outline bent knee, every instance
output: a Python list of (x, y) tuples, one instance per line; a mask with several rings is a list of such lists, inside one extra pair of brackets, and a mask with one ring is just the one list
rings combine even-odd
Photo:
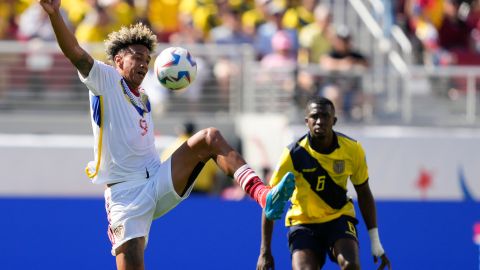
[(222, 136), (220, 132), (217, 128), (211, 127), (204, 129), (201, 131), (203, 136), (206, 143), (206, 144), (211, 146), (213, 145), (222, 139)]
[(209, 159), (214, 157), (220, 153), (223, 153), (230, 149), (230, 148), (218, 129), (211, 127), (200, 130), (197, 134), (196, 133), (190, 141), (190, 145), (194, 150), (196, 156), (200, 157), (201, 160), (205, 162)]

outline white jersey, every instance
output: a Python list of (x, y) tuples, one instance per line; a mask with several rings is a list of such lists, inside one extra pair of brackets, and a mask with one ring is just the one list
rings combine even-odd
[[(86, 85), (90, 92), (91, 116), (92, 127), (95, 140), (94, 150), (95, 160), (88, 163), (86, 170), (87, 175), (97, 184), (106, 184), (127, 181), (134, 181), (148, 178), (150, 173), (156, 171), (160, 165), (160, 159), (155, 147), (154, 134), (154, 129), (148, 97), (142, 93), (141, 98), (134, 97), (120, 75), (115, 68), (102, 62), (95, 60), (89, 75), (85, 78), (79, 73), (80, 80)], [(146, 110), (142, 112), (141, 108)]]

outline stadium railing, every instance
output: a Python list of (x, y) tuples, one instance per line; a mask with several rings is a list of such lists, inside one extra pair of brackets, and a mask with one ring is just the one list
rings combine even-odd
[[(213, 118), (227, 121), (242, 113), (278, 113), (287, 115), (289, 119), (302, 119), (303, 110), (298, 102), (297, 74), (302, 71), (307, 71), (317, 77), (329, 77), (329, 74), (316, 65), (300, 66), (294, 69), (263, 70), (255, 57), (253, 49), (249, 46), (221, 46), (210, 44), (185, 45), (199, 61), (199, 74), (197, 79), (200, 85), (188, 90), (173, 93), (158, 87), (151, 97), (157, 119), (181, 117), (194, 115), (198, 118), (209, 119)], [(371, 102), (363, 104), (364, 117), (356, 123), (442, 126), (479, 126), (477, 91), (479, 87), (480, 68), (474, 67), (458, 66), (429, 68), (422, 66), (407, 65), (404, 63), (395, 68), (393, 64), (385, 66), (384, 70), (372, 69), (362, 73), (352, 72), (344, 75), (361, 77), (363, 91), (372, 97)], [(30, 43), (1, 41), (0, 46), (0, 112), (29, 112), (36, 115), (43, 114), (63, 112), (72, 114), (88, 112), (88, 95), (84, 85), (82, 85), (74, 68), (61, 54), (56, 43)], [(86, 47), (92, 54), (101, 58), (103, 54), (103, 44), (93, 44)], [(161, 44), (158, 51), (169, 45)], [(218, 80), (223, 75), (226, 79)]]

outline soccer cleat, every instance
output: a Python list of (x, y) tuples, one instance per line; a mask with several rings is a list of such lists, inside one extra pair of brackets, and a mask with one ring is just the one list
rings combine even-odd
[(286, 202), (289, 200), (292, 195), (295, 188), (295, 178), (293, 173), (289, 172), (284, 175), (284, 176), (278, 185), (274, 186), (268, 193), (266, 197), (266, 205), (264, 210), (266, 215), (267, 219), (271, 220), (280, 219), (283, 213), (285, 206)]

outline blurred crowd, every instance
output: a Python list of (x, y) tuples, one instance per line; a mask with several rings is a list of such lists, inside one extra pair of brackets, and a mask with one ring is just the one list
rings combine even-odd
[[(294, 77), (273, 75), (280, 83), (283, 90), (292, 93), (300, 108), (310, 95), (325, 95), (336, 104), (338, 113), (348, 119), (361, 119), (360, 106), (371, 100), (362, 89), (361, 73), (369, 69), (368, 56), (357, 50), (350, 29), (343, 25), (332, 25), (332, 0), (118, 0), (62, 0), (63, 16), (81, 43), (102, 42), (109, 33), (123, 26), (140, 21), (150, 26), (156, 33), (159, 42), (182, 45), (207, 43), (216, 44), (250, 44), (254, 49), (256, 58), (265, 74), (257, 83), (267, 86), (274, 78), (268, 76), (268, 70), (283, 69)], [(384, 21), (385, 36), (389, 35), (388, 25), (393, 23), (402, 26), (414, 44), (417, 63), (435, 65), (480, 64), (480, 5), (478, 0), (383, 0), (389, 20)], [(0, 39), (25, 41), (34, 40), (50, 41), (55, 39), (48, 19), (36, 0), (3, 0), (0, 4)], [(231, 84), (231, 78), (239, 74), (239, 66), (235, 64), (234, 54), (230, 57), (219, 58), (211, 67), (218, 89), (220, 101), (226, 102)], [(298, 65), (319, 65), (328, 76), (320, 76), (297, 70)], [(202, 76), (198, 76), (198, 86), (192, 87), (189, 94), (191, 99), (198, 100), (201, 95)], [(199, 65), (207, 64), (199, 58)]]
[(418, 63), (435, 66), (456, 65), (476, 65), (480, 64), (480, 1), (476, 0), (401, 0), (396, 7), (396, 23), (402, 26), (412, 41), (416, 49), (416, 59)]
[[(335, 103), (338, 115), (346, 120), (361, 120), (362, 114), (360, 106), (373, 100), (362, 90), (362, 75), (370, 66), (368, 56), (359, 50), (355, 43), (354, 33), (345, 25), (333, 25), (332, 20), (332, 0), (110, 0), (62, 0), (62, 10), (65, 21), (81, 43), (102, 42), (110, 32), (117, 30), (122, 26), (141, 21), (150, 26), (157, 35), (159, 42), (182, 45), (195, 44), (249, 44), (253, 48), (263, 75), (257, 79), (257, 88), (270, 88), (273, 81), (279, 83), (281, 91), (290, 92), (299, 108), (303, 108), (306, 101), (311, 95), (321, 95), (329, 98)], [(386, 9), (385, 36), (389, 36), (388, 24), (397, 24), (403, 28), (414, 45), (417, 63), (429, 65), (480, 65), (480, 0), (383, 0)], [(0, 40), (35, 41), (54, 41), (55, 37), (46, 14), (36, 0), (1, 0), (0, 5)], [(241, 73), (233, 52), (231, 56), (217, 59), (213, 64), (198, 58), (199, 70), (208, 70), (202, 65), (211, 65), (210, 69), (216, 81), (220, 101), (227, 102), (232, 77)], [(205, 174), (194, 189), (197, 193), (220, 194), (224, 197), (242, 199), (244, 194), (235, 186), (219, 187), (216, 167), (208, 162), (205, 166)], [(188, 98), (195, 105), (201, 96), (205, 75), (199, 74), (195, 82), (188, 90)], [(178, 133), (178, 141), (164, 153), (166, 157), (196, 129), (192, 123), (187, 123)], [(298, 69), (299, 65), (317, 65), (325, 72), (321, 75)], [(155, 77), (148, 73), (145, 83), (150, 84), (146, 89), (154, 88)], [(46, 76), (35, 76), (37, 69), (30, 77), (37, 80), (32, 84), (39, 85)], [(157, 97), (160, 92), (150, 92), (151, 99), (162, 101), (163, 97)], [(289, 75), (281, 76), (278, 69)], [(0, 80), (0, 89), (6, 89)], [(267, 167), (263, 173), (267, 176), (269, 172)], [(49, 66), (58, 66), (53, 61)]]
[[(302, 0), (253, 0), (247, 1), (231, 0), (62, 0), (62, 13), (80, 43), (102, 42), (110, 32), (118, 29), (122, 26), (140, 21), (149, 25), (156, 32), (159, 42), (174, 44), (210, 43), (217, 44), (250, 44), (255, 50), (255, 56), (264, 70), (280, 68), (295, 70), (297, 64), (319, 64), (328, 71), (336, 71), (340, 73), (357, 67), (362, 68), (367, 67), (367, 60), (361, 53), (354, 51), (350, 43), (350, 31), (345, 27), (335, 30), (331, 23), (330, 1)], [(0, 40), (38, 40), (51, 41), (55, 38), (48, 19), (37, 2), (33, 0), (7, 0), (0, 3), (1, 16), (8, 19), (0, 21)], [(337, 78), (322, 82), (321, 88), (315, 77), (306, 74), (298, 74), (292, 81), (284, 81), (286, 92), (300, 89), (298, 101), (312, 94), (326, 94), (338, 104), (340, 114), (343, 107), (348, 112), (354, 107), (355, 99), (353, 93), (359, 92), (357, 81), (343, 82)], [(211, 69), (216, 79), (220, 98), (228, 98), (231, 77), (239, 73), (238, 67), (231, 58), (220, 58)]]
[[(394, 7), (395, 23), (401, 26), (407, 34), (412, 43), (414, 51), (413, 59), (416, 64), (425, 65), (431, 67), (445, 67), (458, 65), (467, 66), (480, 66), (480, 0), (397, 0), (398, 5)], [(467, 82), (465, 77), (458, 77), (430, 76), (429, 82), (434, 93), (440, 96), (446, 97), (450, 100), (457, 100), (466, 94)]]
[[(329, 52), (333, 44), (330, 23), (329, 0), (137, 0), (62, 0), (62, 9), (64, 17), (80, 42), (102, 42), (110, 32), (135, 22), (142, 21), (150, 25), (158, 35), (159, 42), (182, 43), (198, 43), (241, 44), (246, 43), (254, 45), (259, 60), (278, 50), (278, 55), (265, 59), (265, 65), (274, 66), (295, 62), (306, 63), (319, 63), (322, 55)], [(472, 59), (464, 54), (480, 54), (480, 5), (478, 0), (383, 0), (387, 13), (393, 16), (392, 22), (401, 25), (427, 57), (419, 57), (420, 62), (438, 64), (467, 63)], [(0, 4), (0, 40), (29, 40), (34, 39), (53, 40), (54, 36), (45, 13), (41, 9), (36, 0), (2, 0)], [(279, 37), (273, 42), (274, 34), (281, 31), (285, 38)], [(284, 52), (290, 50), (289, 54)]]
[[(272, 51), (270, 42), (266, 42), (265, 38), (271, 39), (271, 33), (281, 28), (296, 30), (290, 33), (290, 38), (297, 40), (296, 33), (305, 26), (315, 21), (314, 8), (318, 1), (312, 0), (301, 1), (275, 0), (252, 0), (248, 1), (232, 0), (62, 0), (62, 10), (65, 19), (75, 33), (80, 42), (102, 42), (110, 32), (116, 30), (121, 26), (140, 21), (150, 25), (157, 34), (160, 42), (187, 43), (191, 42), (196, 43), (212, 42), (221, 43), (256, 43), (260, 57)], [(36, 38), (47, 40), (53, 40), (52, 32), (48, 25), (48, 20), (36, 0), (5, 0), (0, 3), (0, 39), (7, 40), (28, 40)]]

